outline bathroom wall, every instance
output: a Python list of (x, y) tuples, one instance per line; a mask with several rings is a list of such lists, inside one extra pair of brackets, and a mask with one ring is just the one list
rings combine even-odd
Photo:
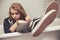
[[(9, 10), (9, 6), (10, 7), (12, 3), (16, 2), (21, 3), (25, 10), (28, 15), (30, 15), (31, 18), (43, 16), (41, 15), (44, 15), (45, 11), (47, 7), (50, 2), (55, 1), (53, 0), (0, 0), (0, 24), (3, 24), (4, 17), (5, 19), (9, 14), (8, 15)], [(59, 5), (59, 9), (60, 11), (60, 0), (57, 0), (57, 1)], [(60, 12), (59, 10), (58, 13), (57, 17), (60, 17)]]
[(11, 5), (11, 4), (16, 2), (21, 3), (25, 10), (28, 15), (30, 15), (31, 18), (38, 17), (42, 16), (43, 12), (43, 0), (0, 0), (0, 24), (2, 24), (4, 19), (5, 18), (9, 15), (8, 12), (9, 12), (9, 8)]
[(60, 0), (57, 0), (59, 5), (58, 17), (60, 18)]

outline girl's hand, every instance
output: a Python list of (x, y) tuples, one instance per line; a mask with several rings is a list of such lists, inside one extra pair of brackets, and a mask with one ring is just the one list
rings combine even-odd
[(28, 15), (25, 17), (26, 21), (32, 20), (31, 19)]

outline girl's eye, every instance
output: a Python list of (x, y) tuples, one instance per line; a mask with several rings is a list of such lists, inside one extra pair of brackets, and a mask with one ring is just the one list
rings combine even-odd
[(20, 13), (15, 13), (17, 15)]
[(15, 15), (13, 14), (17, 15), (20, 13), (11, 13), (11, 15)]
[(14, 13), (11, 13), (11, 15), (14, 15)]

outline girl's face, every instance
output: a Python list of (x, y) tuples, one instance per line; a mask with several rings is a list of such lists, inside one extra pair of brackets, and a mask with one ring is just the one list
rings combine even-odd
[(13, 19), (17, 21), (19, 18), (20, 20), (20, 13), (18, 11), (11, 8), (11, 15)]

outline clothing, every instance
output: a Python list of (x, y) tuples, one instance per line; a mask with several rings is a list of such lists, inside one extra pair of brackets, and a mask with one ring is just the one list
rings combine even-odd
[[(9, 18), (5, 18), (4, 21), (3, 25), (4, 27), (4, 32), (7, 33), (11, 33), (11, 31), (9, 29), (11, 26), (12, 25), (16, 22), (10, 20)], [(20, 29), (19, 32), (26, 32), (24, 33), (29, 32), (31, 31), (29, 26), (28, 23), (26, 24), (21, 24), (20, 28), (19, 25), (18, 25), (17, 29), (19, 26)], [(18, 31), (16, 28), (15, 32)], [(22, 26), (23, 25), (25, 26)], [(24, 30), (26, 31), (23, 31)]]
[[(40, 18), (36, 18), (32, 20), (27, 22), (27, 23), (21, 23), (17, 27), (15, 31), (15, 32), (20, 32), (20, 33), (27, 33), (27, 32), (31, 32), (38, 23), (40, 21)], [(4, 31), (5, 33), (11, 33), (11, 31), (9, 29), (15, 23), (15, 21), (10, 20), (9, 18), (5, 18), (4, 21), (3, 25), (4, 25)], [(31, 27), (30, 27), (30, 24), (32, 22)], [(33, 21), (33, 22), (32, 21)]]
[(22, 33), (26, 33), (31, 32), (30, 23), (31, 22), (26, 22), (28, 23), (21, 23), (17, 26), (16, 31)]
[(4, 27), (4, 32), (6, 33), (10, 33), (12, 32), (8, 29), (12, 26), (11, 25), (8, 20), (9, 20), (9, 18), (5, 18), (4, 21), (3, 25)]
[[(40, 18), (35, 18), (35, 19), (33, 19), (34, 20), (28, 21), (27, 23), (21, 23), (17, 27), (16, 29), (17, 32), (21, 32), (21, 33), (28, 33), (28, 32), (31, 32), (35, 27), (38, 23), (40, 21)], [(30, 23), (32, 24), (30, 25)], [(33, 21), (33, 22), (32, 21)], [(32, 23), (31, 22), (32, 22)]]

